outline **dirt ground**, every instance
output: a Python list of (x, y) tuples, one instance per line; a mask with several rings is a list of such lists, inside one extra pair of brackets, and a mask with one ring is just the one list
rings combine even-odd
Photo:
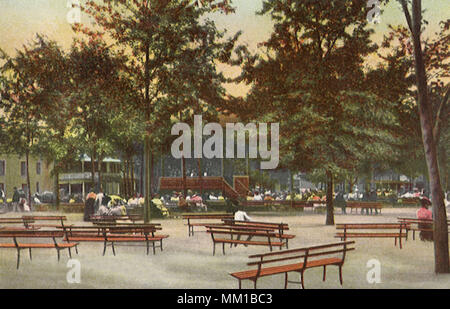
[[(79, 254), (72, 257), (80, 262), (81, 271), (80, 283), (68, 283), (67, 274), (74, 267), (69, 265), (67, 252), (62, 252), (62, 258), (58, 264), (55, 250), (33, 250), (33, 261), (23, 251), (20, 269), (16, 270), (16, 251), (12, 249), (0, 249), (0, 288), (38, 288), (51, 289), (58, 288), (67, 289), (80, 288), (121, 289), (126, 288), (141, 289), (236, 289), (239, 283), (228, 273), (247, 269), (248, 255), (267, 252), (269, 248), (256, 246), (226, 248), (226, 255), (222, 254), (220, 246), (216, 248), (216, 255), (212, 256), (212, 242), (210, 236), (200, 227), (193, 237), (188, 237), (187, 227), (181, 218), (154, 220), (162, 223), (163, 233), (171, 236), (163, 242), (163, 252), (157, 249), (156, 254), (146, 255), (144, 246), (116, 246), (116, 257), (109, 247), (105, 256), (102, 256), (103, 243), (80, 243)], [(349, 252), (343, 270), (344, 286), (339, 284), (337, 267), (327, 267), (327, 282), (322, 282), (322, 268), (310, 269), (305, 272), (305, 287), (310, 289), (335, 288), (353, 289), (368, 288), (385, 289), (450, 288), (450, 275), (434, 275), (434, 254), (433, 243), (410, 238), (401, 249), (394, 245), (394, 239), (356, 239), (356, 250)], [(325, 214), (316, 214), (307, 209), (305, 212), (287, 213), (248, 213), (257, 221), (281, 222), (289, 224), (290, 232), (297, 236), (289, 242), (289, 249), (339, 241), (334, 236), (336, 230), (334, 226), (325, 226)], [(386, 208), (381, 215), (340, 214), (340, 210), (336, 210), (335, 223), (374, 222), (396, 222), (399, 216), (414, 217), (416, 208)], [(258, 279), (258, 288), (276, 289), (283, 288), (284, 274)], [(368, 283), (367, 276), (374, 266), (367, 263), (375, 258), (380, 264), (380, 283)], [(82, 225), (82, 214), (67, 214), (69, 223)], [(252, 282), (243, 282), (243, 288), (253, 288)], [(8, 213), (0, 217), (20, 216), (20, 214)], [(287, 288), (298, 289), (300, 285), (292, 284)], [(296, 274), (292, 274), (292, 279), (297, 281)]]

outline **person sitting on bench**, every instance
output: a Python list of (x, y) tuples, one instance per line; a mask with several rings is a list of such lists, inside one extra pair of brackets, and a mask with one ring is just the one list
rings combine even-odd
[[(238, 206), (237, 210), (234, 214), (234, 220), (237, 221), (252, 221), (251, 217), (249, 217), (245, 211), (244, 212), (241, 206)], [(247, 241), (250, 241), (252, 239), (252, 235), (249, 235), (247, 239)], [(240, 240), (240, 235), (238, 235), (236, 240)], [(237, 245), (238, 244), (235, 244), (235, 248)], [(247, 246), (246, 244), (245, 246)]]
[[(417, 219), (432, 220), (432, 212), (427, 208), (432, 205), (431, 204), (430, 200), (425, 197), (420, 198), (421, 207), (416, 213)], [(420, 239), (423, 241), (433, 241), (433, 231), (422, 231), (424, 230), (420, 231)], [(419, 229), (432, 229), (432, 224), (426, 223), (419, 223), (418, 225)]]

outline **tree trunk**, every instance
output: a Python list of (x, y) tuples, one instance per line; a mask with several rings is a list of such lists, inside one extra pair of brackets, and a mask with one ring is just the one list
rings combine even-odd
[(148, 133), (145, 137), (144, 149), (145, 163), (145, 179), (144, 202), (144, 222), (147, 223), (151, 220), (150, 208), (151, 190), (151, 175), (150, 158), (151, 154), (150, 145), (150, 139), (148, 135)]
[(127, 172), (126, 174), (127, 168), (127, 161), (125, 158), (124, 162), (123, 171), (122, 169), (123, 177), (122, 183), (123, 187), (123, 194), (124, 196), (128, 196), (127, 178)]
[(200, 196), (203, 196), (203, 180), (201, 159), (199, 158), (197, 159), (198, 166), (198, 170), (200, 185), (199, 183), (200, 187)]
[(144, 203), (144, 222), (147, 223), (150, 221), (151, 217), (150, 210), (151, 188), (150, 162), (150, 139), (151, 129), (150, 125), (151, 117), (151, 109), (149, 96), (150, 86), (149, 63), (150, 52), (148, 42), (145, 46), (145, 66), (144, 70), (145, 94), (146, 114), (146, 132), (144, 144), (145, 168), (145, 180)]
[(333, 195), (333, 176), (331, 172), (327, 170), (326, 173), (327, 180), (326, 189), (326, 200), (327, 210), (326, 221), (326, 225), (334, 225), (334, 216)]
[(186, 177), (186, 162), (184, 156), (182, 156), (182, 182), (183, 192), (185, 199), (187, 196)]
[(55, 200), (55, 204), (56, 210), (59, 210), (60, 203), (59, 186), (59, 173), (58, 168), (55, 168), (54, 171), (54, 175), (55, 179), (54, 182)]
[(91, 179), (93, 188), (95, 188), (95, 150), (93, 150), (91, 156)]
[(98, 169), (98, 184), (99, 190), (102, 190), (103, 192), (102, 179), (102, 163), (103, 159), (100, 154), (98, 157), (97, 171)]
[(26, 178), (28, 190), (27, 194), (28, 198), (28, 203), (31, 211), (32, 204), (31, 193), (31, 185), (29, 173), (29, 153), (30, 152), (26, 151)]
[(433, 136), (433, 123), (431, 106), (428, 97), (427, 79), (420, 38), (422, 13), (421, 0), (413, 0), (412, 5), (412, 19), (406, 11), (405, 13), (412, 35), (414, 50), (416, 80), (418, 91), (418, 106), (422, 133), (422, 137), (430, 182), (430, 188), (433, 208), (434, 228), (435, 273), (450, 273), (448, 242), (448, 230), (447, 219), (438, 165), (437, 152), (437, 148)]
[(130, 193), (129, 191), (130, 196), (134, 196), (135, 194), (135, 184), (134, 167), (134, 163), (133, 156), (130, 156), (130, 163), (129, 163), (131, 166), (131, 180)]

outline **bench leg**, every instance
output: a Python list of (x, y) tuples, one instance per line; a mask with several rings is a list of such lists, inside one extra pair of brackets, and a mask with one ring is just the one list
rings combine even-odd
[(60, 260), (60, 251), (57, 247), (56, 251), (57, 249), (57, 253), (58, 263)]
[(17, 262), (16, 269), (19, 269), (20, 259), (20, 249), (17, 249)]
[(160, 239), (160, 250), (163, 251), (162, 239)]
[(155, 249), (155, 242), (154, 241), (152, 242), (153, 248), (153, 254), (155, 255), (156, 254)]
[(326, 281), (326, 265), (324, 265), (323, 268), (323, 281)]
[(69, 253), (69, 257), (71, 260), (72, 257), (71, 252), (71, 248), (70, 247), (68, 249)]
[(340, 284), (343, 285), (342, 269), (342, 265), (339, 265), (339, 276)]
[(286, 272), (285, 275), (285, 282), (284, 289), (287, 289), (288, 283), (288, 272)]
[(238, 284), (238, 288), (241, 289), (241, 281), (242, 280), (238, 279), (239, 283)]
[(304, 282), (304, 271), (301, 271), (300, 274), (301, 283), (302, 289), (305, 289)]
[(149, 252), (149, 243), (147, 240), (146, 245), (146, 253), (148, 256)]
[(29, 252), (30, 260), (32, 260), (32, 252), (31, 248), (29, 248)]
[(215, 242), (213, 242), (213, 257), (215, 254)]
[(225, 243), (222, 243), (223, 253), (224, 256), (225, 254)]
[(113, 254), (115, 257), (116, 253), (115, 255), (115, 249), (114, 242), (111, 242)]
[(104, 245), (103, 256), (104, 256), (106, 252), (107, 243), (105, 240)]
[(254, 284), (254, 289), (257, 289), (257, 280), (255, 277)]

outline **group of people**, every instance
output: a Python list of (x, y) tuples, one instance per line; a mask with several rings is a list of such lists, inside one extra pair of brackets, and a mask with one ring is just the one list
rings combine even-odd
[(170, 201), (178, 203), (178, 207), (182, 210), (187, 211), (191, 210), (193, 205), (196, 208), (192, 210), (205, 211), (207, 211), (207, 206), (205, 202), (204, 204), (203, 197), (199, 194), (195, 193), (188, 189), (186, 197), (185, 195), (179, 192), (174, 192), (170, 198)]
[(126, 215), (126, 209), (124, 201), (120, 198), (114, 198), (108, 194), (104, 194), (102, 188), (96, 193), (92, 188), (86, 196), (84, 215), (84, 221), (90, 221), (90, 217), (93, 215), (98, 215), (102, 216), (109, 215)]
[[(31, 207), (27, 200), (25, 192), (22, 190), (18, 190), (17, 187), (14, 187), (14, 192), (13, 194), (11, 206), (12, 206), (12, 211), (17, 212), (27, 212), (31, 211)], [(6, 196), (3, 190), (0, 190), (0, 200), (2, 203), (6, 203)]]

